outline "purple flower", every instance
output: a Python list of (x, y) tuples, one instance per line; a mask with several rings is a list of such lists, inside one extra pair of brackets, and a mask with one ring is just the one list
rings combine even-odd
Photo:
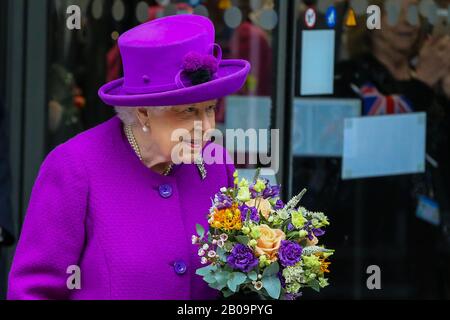
[(302, 296), (302, 292), (297, 292), (299, 293), (288, 293), (285, 295), (285, 299), (288, 300), (296, 300), (300, 297)]
[(280, 185), (274, 185), (276, 186), (271, 186), (271, 195), (272, 197), (276, 197), (279, 196), (280, 192)]
[(246, 220), (248, 214), (249, 214), (249, 218), (254, 222), (258, 223), (260, 221), (260, 217), (257, 208), (253, 207), (248, 207), (248, 206), (244, 204), (238, 207), (241, 213), (241, 220), (244, 221)]
[(254, 184), (251, 184), (249, 188), (252, 198), (257, 198), (255, 197), (261, 196), (266, 199), (269, 198), (274, 198), (278, 196), (279, 196), (280, 191), (280, 187), (279, 185), (271, 186), (268, 179), (264, 178), (262, 179), (264, 182), (266, 187), (263, 191), (259, 193), (254, 190)]
[(278, 255), (280, 261), (283, 266), (292, 266), (296, 264), (296, 263), (300, 261), (302, 252), (302, 247), (297, 243), (292, 241), (284, 240), (281, 243), (279, 250)]
[(253, 199), (254, 199), (258, 197), (259, 193), (257, 192), (253, 189), (253, 185), (252, 184), (249, 188), (252, 200)]
[(232, 199), (228, 196), (222, 193), (217, 193), (215, 196), (215, 200), (214, 200), (216, 208), (220, 210), (222, 209), (229, 208), (232, 206)]
[(281, 209), (285, 206), (282, 200), (280, 199), (278, 199), (275, 204), (274, 209), (276, 210)]
[(265, 198), (274, 198), (280, 195), (280, 187), (279, 185), (271, 186), (267, 181), (266, 185), (266, 189), (263, 190), (263, 192), (262, 196)]
[(258, 260), (253, 253), (252, 249), (245, 245), (241, 244), (236, 244), (227, 258), (228, 265), (235, 269), (245, 272), (248, 272), (255, 268), (258, 264)]
[(287, 227), (288, 232), (289, 231), (291, 231), (295, 228), (294, 227), (292, 223), (289, 223)]
[(314, 239), (314, 235), (315, 237), (319, 237), (325, 234), (325, 231), (319, 228), (314, 228), (308, 231), (308, 237), (310, 241)]
[(316, 237), (317, 237), (321, 236), (325, 234), (325, 231), (320, 228), (316, 228), (318, 229), (313, 229), (313, 232)]
[(280, 270), (277, 274), (278, 277), (280, 281), (282, 288), (286, 288), (286, 284), (285, 279), (282, 274), (282, 270), (284, 269), (280, 269)]

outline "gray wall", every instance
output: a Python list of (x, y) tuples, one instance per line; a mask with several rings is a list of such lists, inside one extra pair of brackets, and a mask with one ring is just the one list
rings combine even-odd
[[(46, 94), (46, 82), (41, 80), (46, 78), (47, 14), (47, 0), (4, 0), (1, 4), (6, 11), (6, 19), (4, 19), (6, 34), (6, 46), (5, 90), (6, 94), (5, 99), (6, 110), (9, 118), (9, 153), (12, 183), (11, 198), (13, 220), (16, 235), (18, 234), (34, 180), (44, 156), (45, 142), (46, 112), (45, 108)], [(0, 258), (0, 298), (4, 298), (6, 291), (7, 275), (12, 259), (15, 247), (3, 249)]]

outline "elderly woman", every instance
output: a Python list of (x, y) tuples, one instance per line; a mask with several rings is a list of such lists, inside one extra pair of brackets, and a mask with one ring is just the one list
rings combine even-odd
[[(221, 60), (220, 47), (214, 43), (214, 27), (209, 19), (194, 15), (179, 15), (158, 19), (129, 30), (120, 37), (119, 44), (124, 66), (124, 78), (106, 84), (99, 91), (100, 98), (108, 105), (117, 106), (118, 115), (94, 128), (80, 134), (54, 149), (44, 161), (33, 189), (28, 209), (9, 278), (8, 299), (213, 299), (216, 294), (194, 272), (200, 265), (195, 247), (191, 242), (191, 235), (195, 233), (195, 224), (200, 222), (206, 227), (206, 218), (213, 194), (221, 187), (231, 185), (234, 168), (221, 146), (203, 141), (202, 135), (216, 124), (214, 110), (218, 98), (237, 91), (242, 87), (251, 66), (244, 60)], [(201, 160), (209, 146), (214, 146), (215, 155), (224, 155), (214, 163)], [(181, 130), (184, 134), (178, 137), (172, 133)]]

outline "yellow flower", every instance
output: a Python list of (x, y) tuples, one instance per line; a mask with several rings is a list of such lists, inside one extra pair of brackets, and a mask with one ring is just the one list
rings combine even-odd
[(251, 197), (250, 192), (248, 187), (240, 187), (238, 190), (237, 199), (244, 202), (249, 200)]
[(258, 179), (253, 188), (254, 188), (255, 191), (258, 192), (258, 193), (263, 191), (266, 187), (266, 186), (263, 180), (259, 179)]
[(238, 183), (239, 188), (247, 188), (249, 187), (249, 183), (245, 178), (241, 178), (243, 179), (239, 182), (239, 185)]
[(211, 216), (210, 222), (210, 226), (211, 226), (217, 229), (222, 229), (226, 231), (235, 230), (239, 230), (242, 228), (241, 213), (236, 204), (234, 204), (231, 208), (223, 209), (219, 210), (215, 209)]
[(329, 273), (330, 271), (329, 272), (328, 268), (331, 263), (331, 262), (326, 261), (327, 258), (325, 257), (319, 257), (319, 260), (321, 264), (320, 267), (321, 272), (324, 273)]
[(301, 209), (297, 210), (299, 211), (295, 211), (291, 213), (292, 221), (293, 226), (298, 229), (302, 228), (307, 221), (304, 217), (301, 211)]

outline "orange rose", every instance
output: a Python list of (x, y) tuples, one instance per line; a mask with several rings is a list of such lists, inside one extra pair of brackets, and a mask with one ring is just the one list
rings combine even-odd
[(277, 261), (277, 255), (279, 247), (280, 247), (281, 241), (285, 239), (285, 234), (282, 230), (278, 229), (272, 229), (268, 226), (264, 224), (259, 225), (260, 237), (257, 242), (255, 249), (256, 256), (266, 255), (270, 261)]

